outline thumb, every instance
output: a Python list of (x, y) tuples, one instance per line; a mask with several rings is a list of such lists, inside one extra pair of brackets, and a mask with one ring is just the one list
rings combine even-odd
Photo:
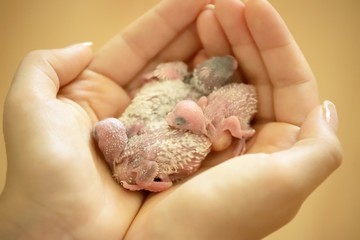
[(65, 85), (74, 79), (89, 63), (92, 57), (91, 44), (87, 42), (73, 45), (62, 49), (42, 50), (33, 51), (26, 56), (21, 63), (16, 74), (9, 92), (8, 98), (10, 97), (18, 100), (31, 99), (46, 100), (55, 98), (60, 87)]
[(325, 101), (322, 105), (315, 108), (307, 117), (301, 127), (296, 144), (286, 151), (275, 154), (278, 160), (285, 162), (290, 166), (289, 172), (298, 187), (307, 195), (309, 194), (335, 170), (339, 167), (342, 161), (342, 150), (340, 142), (336, 135), (338, 124), (338, 119), (335, 105), (329, 101)]

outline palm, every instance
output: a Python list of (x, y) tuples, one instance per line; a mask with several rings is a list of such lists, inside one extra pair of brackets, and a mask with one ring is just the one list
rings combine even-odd
[[(83, 79), (84, 73), (75, 81), (65, 87), (61, 88), (57, 98), (44, 101), (40, 104), (36, 102), (25, 103), (23, 108), (17, 108), (18, 102), (14, 101), (8, 101), (8, 107), (14, 109), (7, 114), (5, 120), (19, 118), (15, 126), (13, 121), (6, 121), (5, 126), (7, 130), (6, 135), (14, 136), (15, 144), (11, 144), (12, 138), (8, 139), (9, 146), (13, 145), (17, 147), (8, 149), (8, 157), (16, 160), (9, 163), (9, 171), (8, 186), (12, 186), (21, 194), (21, 198), (31, 200), (31, 210), (40, 214), (47, 222), (58, 228), (70, 226), (80, 232), (85, 231), (87, 236), (91, 236), (95, 239), (103, 238), (112, 239), (124, 234), (142, 202), (142, 196), (139, 192), (131, 194), (125, 191), (113, 181), (108, 169), (103, 162), (100, 154), (93, 143), (91, 132), (94, 122), (97, 121), (92, 112), (93, 108), (88, 108), (76, 103), (90, 96), (87, 94), (79, 95), (79, 91), (84, 90), (77, 87), (80, 82), (97, 84), (98, 80), (89, 78)], [(40, 151), (33, 151), (35, 146), (43, 146)], [(98, 219), (90, 222), (89, 219)], [(65, 210), (59, 213), (59, 209)], [(22, 126), (20, 130), (17, 126)]]

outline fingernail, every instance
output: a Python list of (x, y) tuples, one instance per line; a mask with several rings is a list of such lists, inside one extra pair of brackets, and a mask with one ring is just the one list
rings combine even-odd
[(207, 4), (205, 7), (205, 9), (214, 10), (215, 9), (215, 5), (213, 4)]
[(323, 116), (326, 122), (336, 131), (338, 127), (338, 117), (335, 105), (330, 101), (326, 100), (323, 103), (322, 107), (323, 109)]
[(87, 46), (85, 47), (92, 46), (93, 44), (93, 42), (89, 41), (86, 42), (78, 43), (67, 46), (68, 48), (75, 47), (83, 47)]
[(93, 42), (89, 41), (81, 43), (80, 43), (77, 45), (84, 46), (92, 46), (93, 44)]

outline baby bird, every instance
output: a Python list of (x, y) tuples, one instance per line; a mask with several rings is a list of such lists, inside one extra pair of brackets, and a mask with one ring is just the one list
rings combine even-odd
[[(225, 56), (211, 58), (196, 66), (192, 75), (188, 72), (185, 64), (181, 62), (162, 63), (151, 73), (146, 76), (151, 80), (144, 84), (119, 119), (110, 118), (99, 121), (95, 126), (93, 134), (106, 160), (112, 171), (114, 179), (125, 188), (131, 190), (139, 190), (143, 189), (154, 192), (166, 190), (176, 181), (196, 171), (211, 149), (211, 141), (205, 136), (186, 131), (170, 128), (165, 119), (168, 113), (174, 109), (177, 103), (183, 100), (196, 101), (201, 97), (229, 82), (237, 67), (236, 60), (231, 56)], [(226, 70), (219, 70), (220, 65)]]
[(238, 66), (237, 62), (234, 57), (229, 55), (227, 56), (217, 56), (213, 57), (208, 60), (201, 63), (197, 65), (193, 72), (193, 76), (190, 81), (191, 86), (192, 85), (200, 92), (204, 95), (210, 94), (213, 90), (217, 89), (226, 84), (230, 82), (234, 73)]
[[(210, 151), (211, 144), (208, 138), (203, 135), (199, 135), (186, 131), (181, 131), (169, 128), (165, 120), (158, 123), (157, 128), (144, 130), (141, 134), (135, 135), (128, 139), (124, 138), (118, 134), (123, 127), (122, 123), (115, 118), (108, 118), (96, 124), (95, 129), (98, 143), (107, 161), (110, 165), (114, 178), (118, 182), (125, 188), (134, 191), (143, 189), (154, 192), (164, 191), (172, 186), (173, 182), (181, 179), (193, 173), (199, 168), (202, 161)], [(125, 144), (118, 149), (116, 145), (123, 140)]]
[[(231, 56), (224, 56), (220, 57), (214, 57), (207, 60), (196, 66), (192, 75), (187, 70), (187, 64), (178, 61), (162, 63), (158, 65), (154, 71), (146, 76), (149, 81), (143, 85), (119, 119), (126, 126), (129, 136), (136, 134), (142, 127), (153, 124), (153, 123), (164, 119), (168, 113), (172, 110), (179, 101), (186, 99), (196, 100), (203, 95), (207, 95), (213, 90), (229, 82), (237, 67), (237, 61)], [(221, 70), (223, 68), (226, 70)]]
[(241, 83), (230, 83), (210, 93), (208, 97), (201, 97), (197, 103), (192, 100), (184, 100), (179, 102), (175, 107), (173, 111), (169, 113), (166, 119), (170, 126), (177, 129), (188, 130), (196, 134), (203, 134), (209, 138), (212, 144), (212, 150), (219, 151), (226, 149), (232, 142), (232, 136), (240, 140), (234, 154), (239, 155), (245, 152), (245, 140), (254, 135), (255, 130), (250, 127), (250, 121), (256, 112), (257, 104), (257, 98), (254, 86)]

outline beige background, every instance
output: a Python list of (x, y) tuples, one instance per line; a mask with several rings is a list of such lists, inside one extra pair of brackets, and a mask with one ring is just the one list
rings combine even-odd
[[(345, 161), (341, 168), (320, 187), (314, 193), (303, 206), (298, 215), (293, 221), (282, 229), (267, 238), (268, 240), (281, 239), (301, 240), (306, 239), (314, 240), (321, 239), (360, 239), (360, 155), (358, 139), (360, 132), (360, 83), (360, 0), (325, 1), (317, 0), (294, 0), (290, 1), (272, 0), (272, 2), (285, 19), (311, 65), (319, 81), (322, 99), (330, 99), (336, 103), (340, 119), (340, 126), (339, 135), (345, 150)], [(158, 0), (139, 0), (135, 1), (115, 0), (96, 1), (92, 0), (57, 0), (49, 1), (31, 0), (27, 1), (15, 0), (0, 0), (0, 84), (1, 126), (2, 124), (2, 107), (7, 90), (18, 63), (27, 52), (35, 49), (60, 47), (83, 41), (93, 41), (96, 50), (114, 34), (155, 4)], [(6, 164), (4, 143), (1, 129), (0, 146), (0, 192), (4, 184)]]

